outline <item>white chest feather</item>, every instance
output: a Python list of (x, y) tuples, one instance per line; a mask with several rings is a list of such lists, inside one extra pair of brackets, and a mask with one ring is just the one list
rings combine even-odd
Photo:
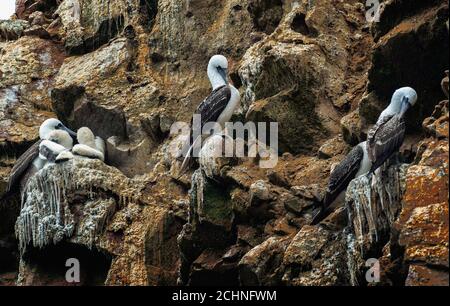
[(217, 121), (222, 127), (223, 128), (226, 122), (229, 122), (234, 112), (239, 108), (240, 102), (240, 96), (239, 92), (234, 86), (230, 85), (231, 91), (231, 95), (230, 100), (226, 107), (222, 113), (219, 117)]

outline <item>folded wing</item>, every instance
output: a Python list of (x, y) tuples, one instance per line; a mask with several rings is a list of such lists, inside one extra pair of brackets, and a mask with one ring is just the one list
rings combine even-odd
[(396, 152), (398, 151), (403, 143), (405, 135), (406, 125), (404, 119), (398, 115), (394, 115), (386, 118), (375, 125), (368, 133), (367, 146), (370, 161), (372, 162), (371, 172), (373, 172), (377, 169)]
[(216, 122), (220, 115), (225, 109), (231, 97), (231, 88), (225, 85), (214, 90), (198, 107), (194, 114), (198, 114), (201, 115), (201, 124), (202, 128), (207, 122)]
[(331, 173), (328, 185), (324, 199), (320, 211), (314, 216), (311, 224), (317, 224), (327, 216), (327, 208), (334, 202), (341, 192), (345, 191), (349, 184), (355, 177), (359, 170), (362, 161), (364, 156), (364, 152), (362, 147), (359, 145), (354, 147), (351, 151)]
[(39, 141), (34, 144), (23, 154), (17, 160), (12, 169), (10, 173), (7, 187), (6, 194), (10, 193), (13, 189), (15, 185), (19, 182), (24, 173), (28, 168), (33, 161), (39, 156), (39, 147), (42, 141)]
[(360, 146), (355, 146), (351, 151), (337, 167), (331, 173), (324, 202), (326, 206), (327, 206), (333, 202), (341, 192), (345, 190), (349, 184), (355, 177), (360, 168), (360, 164), (362, 160), (364, 155), (363, 148)]
[[(204, 125), (209, 122), (216, 122), (217, 120), (225, 109), (231, 98), (231, 90), (229, 86), (224, 85), (212, 91), (210, 95), (204, 100), (199, 105), (193, 115), (201, 115), (201, 129), (203, 129)], [(191, 128), (189, 142), (190, 145), (185, 145), (184, 147), (189, 149), (184, 153), (185, 157), (181, 166), (179, 170), (179, 176), (182, 176), (187, 170), (190, 166), (192, 162), (192, 156), (193, 147), (202, 139), (200, 135), (194, 139), (193, 127), (193, 122), (191, 119)], [(201, 133), (203, 131), (198, 131)]]

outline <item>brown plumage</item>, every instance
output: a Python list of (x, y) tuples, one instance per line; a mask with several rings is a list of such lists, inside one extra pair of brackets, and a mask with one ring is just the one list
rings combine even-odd
[(201, 115), (201, 125), (202, 129), (207, 122), (216, 122), (220, 115), (225, 109), (231, 97), (231, 90), (229, 86), (224, 85), (212, 91), (210, 95), (204, 100), (202, 102), (197, 108), (194, 114)]
[(22, 179), (24, 174), (29, 168), (29, 167), (33, 167), (33, 162), (39, 155), (39, 146), (42, 141), (38, 141), (30, 147), (26, 152), (19, 157), (15, 163), (10, 173), (7, 187), (5, 197), (9, 195), (14, 190), (14, 186)]
[(396, 152), (398, 151), (403, 143), (405, 137), (406, 125), (402, 115), (394, 115), (392, 116), (386, 116), (381, 120), (369, 131), (367, 141), (367, 149), (372, 165), (371, 172), (373, 172), (377, 169)]
[[(205, 99), (199, 105), (193, 115), (201, 115), (201, 133), (205, 124), (209, 122), (217, 122), (219, 117), (225, 109), (229, 102), (231, 97), (231, 90), (229, 86), (225, 85), (212, 91), (210, 95)], [(193, 120), (191, 120), (190, 144), (188, 152), (185, 153), (185, 158), (180, 168), (179, 173), (179, 177), (183, 175), (192, 165), (192, 150), (194, 145), (198, 139), (194, 139), (193, 126)]]
[(322, 206), (320, 210), (313, 218), (311, 224), (313, 225), (317, 224), (325, 218), (329, 213), (328, 209), (333, 202), (337, 199), (340, 194), (346, 190), (349, 184), (355, 177), (360, 169), (361, 165), (364, 155), (364, 149), (359, 145), (354, 147), (351, 151), (337, 167), (331, 173), (325, 196), (322, 202)]

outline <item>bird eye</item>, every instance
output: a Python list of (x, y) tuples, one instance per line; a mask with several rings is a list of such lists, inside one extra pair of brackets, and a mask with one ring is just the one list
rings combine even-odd
[(62, 124), (60, 122), (56, 127), (56, 129), (58, 129), (62, 128)]

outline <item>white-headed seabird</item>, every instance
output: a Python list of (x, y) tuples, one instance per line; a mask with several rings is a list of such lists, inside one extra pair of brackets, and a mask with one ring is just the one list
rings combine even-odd
[(193, 129), (193, 123), (191, 120), (191, 133), (190, 137), (191, 145), (187, 153), (179, 172), (181, 176), (187, 169), (190, 162), (193, 149), (197, 144), (197, 142), (202, 140), (206, 137), (210, 136), (209, 131), (203, 131), (205, 124), (215, 122), (219, 124), (223, 131), (226, 122), (229, 122), (235, 110), (239, 107), (240, 101), (240, 95), (238, 90), (228, 82), (228, 61), (223, 55), (214, 55), (210, 60), (208, 65), (207, 72), (213, 90), (211, 93), (198, 107), (194, 113), (194, 115), (201, 115), (201, 133), (207, 132), (209, 133), (195, 138), (194, 140)]
[(40, 126), (39, 133), (40, 140), (34, 144), (23, 154), (19, 158), (16, 162), (10, 173), (7, 187), (5, 195), (1, 198), (5, 198), (12, 193), (17, 183), (20, 181), (22, 189), (25, 185), (29, 177), (30, 177), (41, 169), (49, 162), (55, 162), (63, 160), (64, 158), (61, 154), (62, 152), (71, 150), (73, 143), (72, 137), (76, 137), (76, 134), (61, 123), (61, 121), (52, 118), (47, 120)]
[(418, 96), (415, 90), (409, 87), (404, 87), (395, 91), (389, 105), (381, 114), (376, 124), (368, 133), (367, 146), (367, 150), (369, 154), (369, 158), (372, 164), (370, 173), (372, 173), (381, 166), (395, 153), (399, 150), (403, 143), (405, 135), (406, 126), (404, 117), (408, 109), (416, 103)]
[(367, 141), (358, 144), (336, 168), (332, 171), (325, 196), (320, 211), (313, 218), (312, 224), (316, 224), (323, 220), (332, 210), (330, 206), (337, 200), (341, 201), (344, 199), (346, 190), (350, 182), (354, 179), (366, 174), (372, 173), (377, 169), (399, 149), (403, 143), (405, 132), (405, 127), (404, 116), (408, 109), (416, 103), (417, 99), (417, 94), (415, 90), (409, 87), (405, 87), (397, 90), (394, 94), (389, 105), (381, 114), (375, 126), (369, 131)]

